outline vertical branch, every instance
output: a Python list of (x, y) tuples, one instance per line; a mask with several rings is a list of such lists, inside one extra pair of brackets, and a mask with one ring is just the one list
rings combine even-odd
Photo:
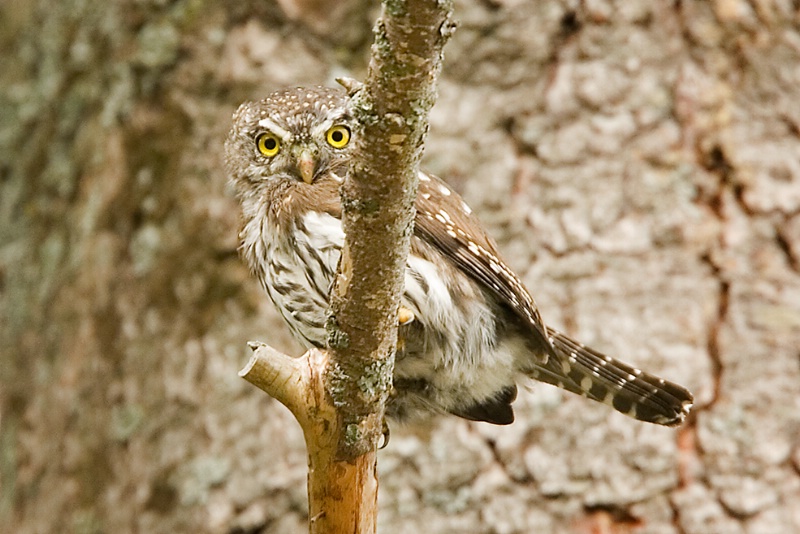
[(339, 270), (331, 295), (331, 317), (328, 325), (332, 367), (328, 383), (335, 402), (339, 405), (345, 432), (339, 446), (339, 457), (351, 459), (374, 449), (381, 431), (384, 402), (390, 390), (397, 336), (397, 317), (410, 241), (413, 232), (414, 206), (418, 184), (417, 171), (428, 126), (428, 114), (435, 100), (435, 84), (441, 68), (442, 48), (454, 29), (451, 1), (415, 0), (411, 1), (384, 1), (382, 14), (376, 25), (372, 55), (366, 83), (353, 91), (352, 109), (361, 126), (354, 163), (342, 189), (343, 216), (346, 239)]
[(331, 295), (331, 313), (327, 324), (329, 352), (310, 351), (296, 360), (261, 345), (251, 344), (256, 353), (240, 375), (274, 396), (291, 410), (303, 428), (309, 456), (309, 508), (311, 533), (375, 533), (377, 521), (377, 500), (376, 449), (382, 430), (385, 403), (391, 388), (400, 298), (413, 228), (418, 166), (428, 125), (428, 114), (435, 100), (435, 84), (440, 71), (443, 47), (454, 28), (451, 0), (384, 0), (382, 14), (377, 24), (368, 77), (364, 85), (351, 84), (352, 110), (360, 125), (354, 161), (342, 189), (343, 221), (346, 238)]

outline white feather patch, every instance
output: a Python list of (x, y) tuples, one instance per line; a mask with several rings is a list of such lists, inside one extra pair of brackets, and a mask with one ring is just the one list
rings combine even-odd
[(307, 231), (307, 238), (310, 245), (314, 248), (320, 250), (325, 250), (334, 247), (340, 249), (343, 247), (345, 236), (340, 220), (328, 214), (314, 211), (310, 211), (302, 218)]

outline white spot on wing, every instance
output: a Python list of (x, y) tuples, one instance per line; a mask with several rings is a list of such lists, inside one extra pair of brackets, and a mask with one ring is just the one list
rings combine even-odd
[(591, 388), (593, 383), (590, 377), (583, 377), (581, 380), (580, 385), (581, 389), (588, 392)]

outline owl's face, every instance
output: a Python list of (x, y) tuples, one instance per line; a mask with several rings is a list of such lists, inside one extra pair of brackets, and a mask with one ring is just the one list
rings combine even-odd
[(322, 87), (306, 88), (290, 89), (274, 93), (261, 101), (242, 104), (234, 116), (234, 125), (226, 143), (226, 160), (230, 174), (239, 193), (246, 194), (263, 187), (280, 189), (311, 188), (323, 180), (343, 180), (350, 154), (355, 120), (348, 114), (346, 94), (342, 91)]

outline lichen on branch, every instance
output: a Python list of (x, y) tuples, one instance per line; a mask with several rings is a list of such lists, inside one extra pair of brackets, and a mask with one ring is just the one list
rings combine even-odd
[(343, 222), (346, 238), (339, 270), (331, 295), (331, 318), (328, 328), (332, 338), (348, 340), (347, 346), (331, 346), (331, 360), (337, 371), (329, 375), (328, 385), (339, 406), (345, 426), (355, 425), (362, 431), (359, 440), (342, 440), (340, 454), (344, 457), (355, 457), (375, 447), (382, 430), (380, 425), (384, 403), (390, 391), (397, 337), (397, 317), (415, 213), (414, 206), (418, 183), (417, 173), (428, 125), (428, 114), (435, 100), (436, 82), (441, 69), (442, 49), (452, 31), (452, 2), (417, 1), (384, 2), (381, 16), (375, 27), (375, 39), (367, 78), (362, 86), (351, 85), (351, 108), (361, 127), (357, 139), (353, 164), (342, 188)]

